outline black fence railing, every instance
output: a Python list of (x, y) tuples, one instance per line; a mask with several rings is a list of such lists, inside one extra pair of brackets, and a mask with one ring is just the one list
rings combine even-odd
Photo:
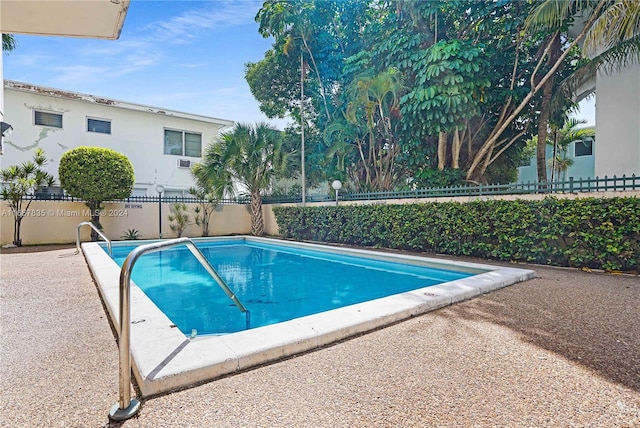
[[(397, 191), (346, 193), (339, 193), (338, 198), (342, 201), (375, 200), (391, 199), (428, 198), (463, 196), (469, 196), (521, 194), (552, 194), (636, 190), (640, 190), (640, 177), (634, 174), (630, 176), (626, 175), (600, 178), (575, 179), (571, 177), (566, 181), (549, 182), (543, 183), (535, 182), (504, 184), (478, 185), (467, 185)], [(301, 196), (288, 196), (284, 197), (272, 196), (263, 198), (263, 203), (267, 204), (288, 203), (294, 203), (301, 202)], [(327, 195), (307, 195), (306, 202), (332, 201), (336, 199)]]
[[(68, 195), (53, 193), (38, 192), (32, 196), (32, 199), (37, 200), (58, 201), (65, 202), (85, 202), (81, 199), (72, 197)], [(127, 198), (118, 200), (104, 201), (104, 203), (159, 203), (159, 196), (132, 196)], [(163, 196), (161, 199), (163, 203), (200, 203), (205, 201), (193, 197), (173, 196)], [(249, 197), (240, 197), (238, 198), (226, 198), (216, 201), (219, 204), (249, 204), (250, 200)]]
[[(545, 194), (578, 193), (612, 191), (640, 190), (640, 176), (633, 175), (629, 176), (624, 175), (611, 177), (578, 179), (571, 177), (566, 181), (548, 182), (544, 183), (534, 182), (503, 184), (479, 185), (467, 185), (397, 191), (339, 193), (338, 197), (340, 201), (432, 198), (462, 196)], [(32, 198), (36, 200), (83, 202), (81, 199), (58, 193), (37, 192)], [(301, 195), (297, 196), (263, 196), (263, 204), (301, 203)], [(125, 199), (104, 202), (125, 203), (158, 203), (158, 196), (132, 196)], [(162, 203), (202, 203), (198, 198), (183, 196), (162, 196)], [(227, 198), (220, 200), (217, 204), (250, 204), (249, 195), (235, 198)], [(326, 202), (335, 201), (335, 196), (325, 195), (307, 195), (306, 202)]]

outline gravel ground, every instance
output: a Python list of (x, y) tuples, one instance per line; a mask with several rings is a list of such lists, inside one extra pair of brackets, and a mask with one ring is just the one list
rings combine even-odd
[(174, 393), (145, 399), (138, 417), (120, 424), (108, 422), (107, 412), (117, 400), (118, 356), (114, 337), (83, 256), (73, 256), (73, 248), (47, 249), (51, 251), (22, 253), (3, 251), (0, 257), (1, 280), (0, 297), (0, 427), (460, 427), (640, 427), (640, 279), (636, 276), (621, 276), (525, 265), (537, 272), (537, 278), (316, 351)]

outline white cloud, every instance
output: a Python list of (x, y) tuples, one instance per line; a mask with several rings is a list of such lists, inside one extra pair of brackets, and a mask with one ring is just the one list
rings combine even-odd
[(157, 41), (164, 41), (178, 44), (187, 43), (196, 37), (196, 33), (202, 30), (213, 31), (251, 22), (262, 5), (260, 0), (246, 0), (242, 1), (230, 0), (201, 2), (205, 7), (186, 11), (180, 15), (164, 21), (158, 21), (147, 26), (142, 30), (152, 32), (152, 37)]

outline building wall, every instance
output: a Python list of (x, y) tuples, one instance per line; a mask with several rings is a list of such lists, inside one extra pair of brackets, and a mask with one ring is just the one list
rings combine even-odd
[[(575, 143), (571, 143), (567, 148), (566, 157), (573, 160), (574, 164), (569, 167), (565, 173), (560, 173), (558, 177), (554, 173), (554, 181), (567, 181), (570, 177), (579, 178), (593, 178), (596, 176), (595, 171), (595, 149), (597, 146), (596, 142), (592, 142), (592, 154), (583, 156), (575, 156)], [(528, 165), (518, 167), (518, 183), (537, 182), (537, 171), (536, 158), (535, 153), (530, 159)], [(553, 148), (547, 144), (546, 153), (546, 160), (553, 159)], [(547, 161), (547, 177), (550, 182), (552, 176), (550, 163)]]
[[(73, 243), (76, 239), (77, 224), (91, 220), (87, 205), (81, 202), (35, 201), (29, 207), (26, 217), (22, 220), (21, 237), (23, 245)], [(141, 235), (141, 239), (156, 239), (159, 235), (159, 208), (157, 203), (107, 203), (100, 219), (104, 233), (110, 240), (121, 240), (123, 235), (130, 229), (136, 229)], [(248, 205), (221, 205), (212, 213), (209, 232), (210, 236), (238, 234), (249, 234), (251, 222)], [(2, 202), (0, 213), (0, 246), (13, 243), (14, 219), (6, 202)], [(169, 204), (162, 203), (162, 232), (164, 238), (175, 238), (176, 234), (170, 229), (169, 214)], [(202, 236), (202, 226), (191, 224), (182, 236), (195, 237)], [(90, 240), (90, 227), (86, 226), (81, 229), (81, 241)], [(193, 204), (187, 204), (192, 223), (194, 220)]]
[[(169, 197), (181, 194), (193, 185), (189, 168), (179, 168), (176, 162), (180, 159), (198, 162), (202, 158), (164, 154), (164, 128), (202, 134), (202, 151), (208, 144), (216, 141), (219, 130), (233, 122), (220, 120), (217, 124), (212, 117), (206, 121), (177, 117), (171, 113), (149, 108), (147, 112), (117, 107), (118, 103), (107, 99), (100, 102), (90, 102), (80, 99), (71, 99), (43, 94), (27, 92), (5, 87), (5, 121), (11, 123), (14, 129), (13, 134), (4, 140), (4, 155), (0, 158), (3, 167), (21, 163), (31, 159), (37, 147), (43, 148), (50, 163), (44, 168), (57, 178), (60, 158), (67, 150), (80, 146), (90, 146), (111, 148), (127, 156), (134, 166), (135, 176), (134, 195), (156, 195), (155, 184), (163, 184)], [(34, 109), (63, 114), (63, 129), (34, 125)], [(87, 117), (111, 121), (111, 134), (104, 134), (87, 131)]]
[(636, 64), (626, 68), (622, 71), (611, 75), (599, 74), (597, 78), (597, 105), (596, 112), (597, 134), (596, 138), (598, 143), (595, 148), (595, 175), (601, 177), (606, 176), (640, 174), (640, 64)]

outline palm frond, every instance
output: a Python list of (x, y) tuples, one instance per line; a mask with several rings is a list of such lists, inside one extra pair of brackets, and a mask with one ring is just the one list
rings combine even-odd
[(585, 37), (584, 48), (587, 54), (592, 56), (599, 52), (607, 50), (617, 45), (618, 43), (627, 41), (640, 36), (640, 3), (636, 0), (617, 0), (609, 6), (605, 8)]

